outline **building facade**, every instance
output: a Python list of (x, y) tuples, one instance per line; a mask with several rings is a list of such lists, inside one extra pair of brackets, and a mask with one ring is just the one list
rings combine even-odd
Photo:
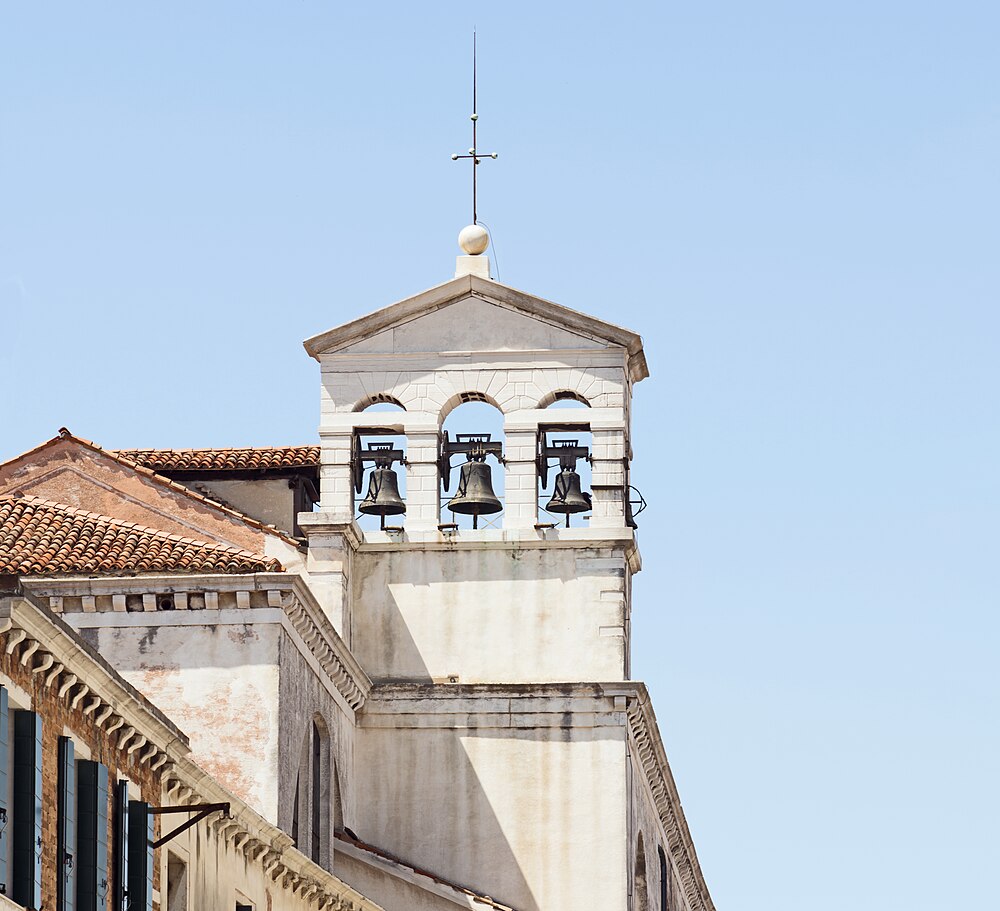
[[(483, 255), (459, 257), (457, 276), (449, 282), (307, 340), (305, 349), (321, 366), (319, 444), (240, 450), (106, 450), (67, 432), (0, 468), (0, 571), (18, 579), (18, 611), (36, 613), (79, 645), (79, 661), (97, 661), (136, 705), (175, 729), (171, 746), (142, 729), (143, 744), (105, 727), (74, 737), (107, 766), (109, 781), (124, 776), (141, 806), (227, 802), (240, 813), (203, 820), (151, 854), (150, 907), (319, 907), (572, 909), (707, 911), (712, 908), (645, 687), (630, 677), (632, 576), (641, 569), (630, 471), (632, 390), (648, 373), (639, 335), (491, 281)], [(16, 699), (37, 699), (13, 675), (46, 680), (31, 657), (2, 665)], [(55, 770), (65, 719), (51, 706), (41, 742)], [(119, 754), (157, 765), (129, 777)], [(95, 695), (82, 694), (75, 707), (100, 718)], [(161, 833), (167, 815), (152, 815), (153, 831)], [(55, 884), (58, 857), (43, 866)]]

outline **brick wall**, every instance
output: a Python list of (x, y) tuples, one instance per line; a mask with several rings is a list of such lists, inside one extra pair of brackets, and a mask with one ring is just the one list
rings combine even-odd
[[(58, 739), (68, 728), (76, 745), (85, 745), (90, 751), (90, 758), (106, 765), (109, 770), (109, 785), (121, 777), (127, 778), (140, 789), (141, 799), (153, 805), (160, 805), (161, 786), (159, 772), (151, 772), (137, 761), (138, 752), (129, 757), (117, 749), (118, 732), (109, 735), (95, 725), (92, 718), (83, 714), (84, 699), (74, 711), (69, 706), (69, 701), (58, 697), (58, 683), (47, 689), (44, 684), (46, 673), (33, 675), (28, 668), (22, 667), (19, 660), (19, 649), (9, 656), (4, 648), (0, 653), (0, 685), (10, 681), (31, 695), (31, 709), (42, 717), (43, 822), (43, 861), (42, 895), (44, 908), (54, 908), (56, 903), (57, 849)], [(159, 850), (157, 852), (154, 874), (154, 888), (159, 889)], [(155, 821), (158, 838), (160, 821), (158, 817)], [(109, 804), (109, 821), (114, 817)], [(109, 799), (114, 788), (109, 786)], [(109, 883), (113, 872), (109, 869)]]

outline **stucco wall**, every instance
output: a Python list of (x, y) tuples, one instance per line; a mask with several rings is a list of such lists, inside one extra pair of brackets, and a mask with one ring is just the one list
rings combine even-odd
[(166, 712), (190, 738), (192, 758), (223, 785), (271, 822), (276, 822), (278, 806), (277, 774), (279, 733), (278, 704), (278, 641), (280, 625), (250, 622), (258, 616), (251, 611), (227, 610), (216, 611), (157, 613), (152, 621), (140, 614), (66, 614), (65, 619), (80, 628), (91, 618), (102, 627), (80, 629), (81, 635), (101, 652), (120, 674)]
[(594, 549), (496, 549), (414, 550), (355, 555), (353, 578), (352, 649), (372, 679), (421, 681), (457, 679), (462, 683), (497, 682), (610, 681), (625, 678), (625, 559), (623, 553)]
[(497, 696), (457, 696), (435, 716), (417, 699), (410, 715), (402, 705), (398, 716), (386, 711), (364, 719), (356, 747), (355, 785), (359, 792), (374, 795), (358, 818), (356, 831), (362, 839), (442, 877), (487, 894), (522, 911), (566, 911), (586, 907), (625, 911), (626, 894), (626, 805), (624, 717), (582, 713), (569, 697), (529, 699), (518, 714), (510, 714), (510, 700)]

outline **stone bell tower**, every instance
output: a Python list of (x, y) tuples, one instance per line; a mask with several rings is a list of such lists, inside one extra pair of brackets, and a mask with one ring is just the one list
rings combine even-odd
[[(640, 565), (628, 503), (631, 387), (648, 374), (639, 335), (489, 280), (485, 254), (460, 255), (456, 279), (309, 339), (304, 346), (322, 367), (320, 511), (299, 516), (309, 539), (308, 572), (334, 623), (375, 681), (490, 683), (619, 680), (627, 678), (630, 578)], [(447, 437), (441, 426), (454, 407), (468, 401), (488, 402), (503, 415), (503, 441), (491, 440), (487, 472), (504, 472), (503, 516), (489, 528), (460, 528), (441, 511), (454, 487), (449, 456), (468, 457), (471, 444)], [(585, 527), (563, 527), (539, 509), (539, 485), (559, 471), (558, 445), (584, 435), (591, 443), (576, 452), (591, 465)], [(364, 470), (377, 462), (370, 445), (388, 434), (406, 441), (393, 460), (381, 459), (405, 486), (405, 515), (392, 508), (393, 524), (385, 530), (362, 531), (354, 521)], [(397, 412), (365, 410), (376, 403), (395, 403)], [(548, 407), (569, 399), (588, 407)]]
[[(310, 587), (374, 684), (354, 735), (352, 778), (360, 801), (353, 828), (361, 839), (453, 882), (478, 884), (501, 904), (524, 911), (637, 908), (633, 874), (636, 818), (647, 814), (646, 842), (667, 844), (653, 794), (668, 794), (655, 754), (645, 747), (648, 771), (637, 757), (647, 699), (643, 686), (629, 681), (631, 578), (641, 568), (629, 500), (630, 408), (633, 385), (648, 375), (640, 337), (633, 332), (490, 280), (482, 228), (464, 230), (454, 279), (311, 338), (304, 345), (322, 368), (320, 503), (317, 511), (298, 516), (309, 543), (306, 567)], [(489, 403), (502, 415), (502, 439), (477, 433), (450, 436), (443, 426), (451, 411), (466, 401)], [(344, 878), (389, 904), (346, 845), (334, 861)], [(559, 472), (550, 500), (540, 501), (540, 489)]]

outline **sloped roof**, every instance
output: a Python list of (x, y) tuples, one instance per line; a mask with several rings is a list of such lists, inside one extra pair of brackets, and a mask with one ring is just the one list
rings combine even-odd
[(420, 876), (426, 877), (439, 885), (444, 886), (478, 903), (498, 911), (516, 911), (512, 907), (501, 903), (489, 896), (438, 876), (426, 870), (411, 864), (390, 853), (363, 841), (352, 833), (338, 828), (335, 832), (336, 838), (360, 850)]
[(196, 449), (138, 449), (108, 450), (109, 454), (131, 461), (155, 471), (231, 471), (318, 468), (320, 461), (320, 448), (317, 444), (279, 447), (218, 448)]
[(200, 503), (213, 510), (224, 514), (248, 526), (279, 538), (296, 547), (302, 547), (302, 542), (273, 525), (266, 524), (227, 505), (204, 495), (181, 483), (159, 474), (154, 470), (122, 454), (127, 451), (108, 450), (89, 440), (75, 435), (63, 426), (57, 436), (12, 459), (0, 463), (0, 467), (7, 466), (40, 452), (64, 440), (68, 440), (142, 475), (150, 481)]
[(67, 506), (38, 497), (0, 497), (0, 574), (40, 575), (81, 574), (119, 575), (145, 573), (249, 573), (282, 571), (278, 560), (235, 548), (186, 538)]
[(627, 349), (631, 378), (635, 383), (649, 375), (640, 336), (631, 330), (604, 321), (564, 306), (474, 275), (465, 275), (307, 339), (304, 343), (305, 350), (319, 361), (320, 355), (340, 349), (415, 319), (470, 296), (518, 312), (577, 334)]

